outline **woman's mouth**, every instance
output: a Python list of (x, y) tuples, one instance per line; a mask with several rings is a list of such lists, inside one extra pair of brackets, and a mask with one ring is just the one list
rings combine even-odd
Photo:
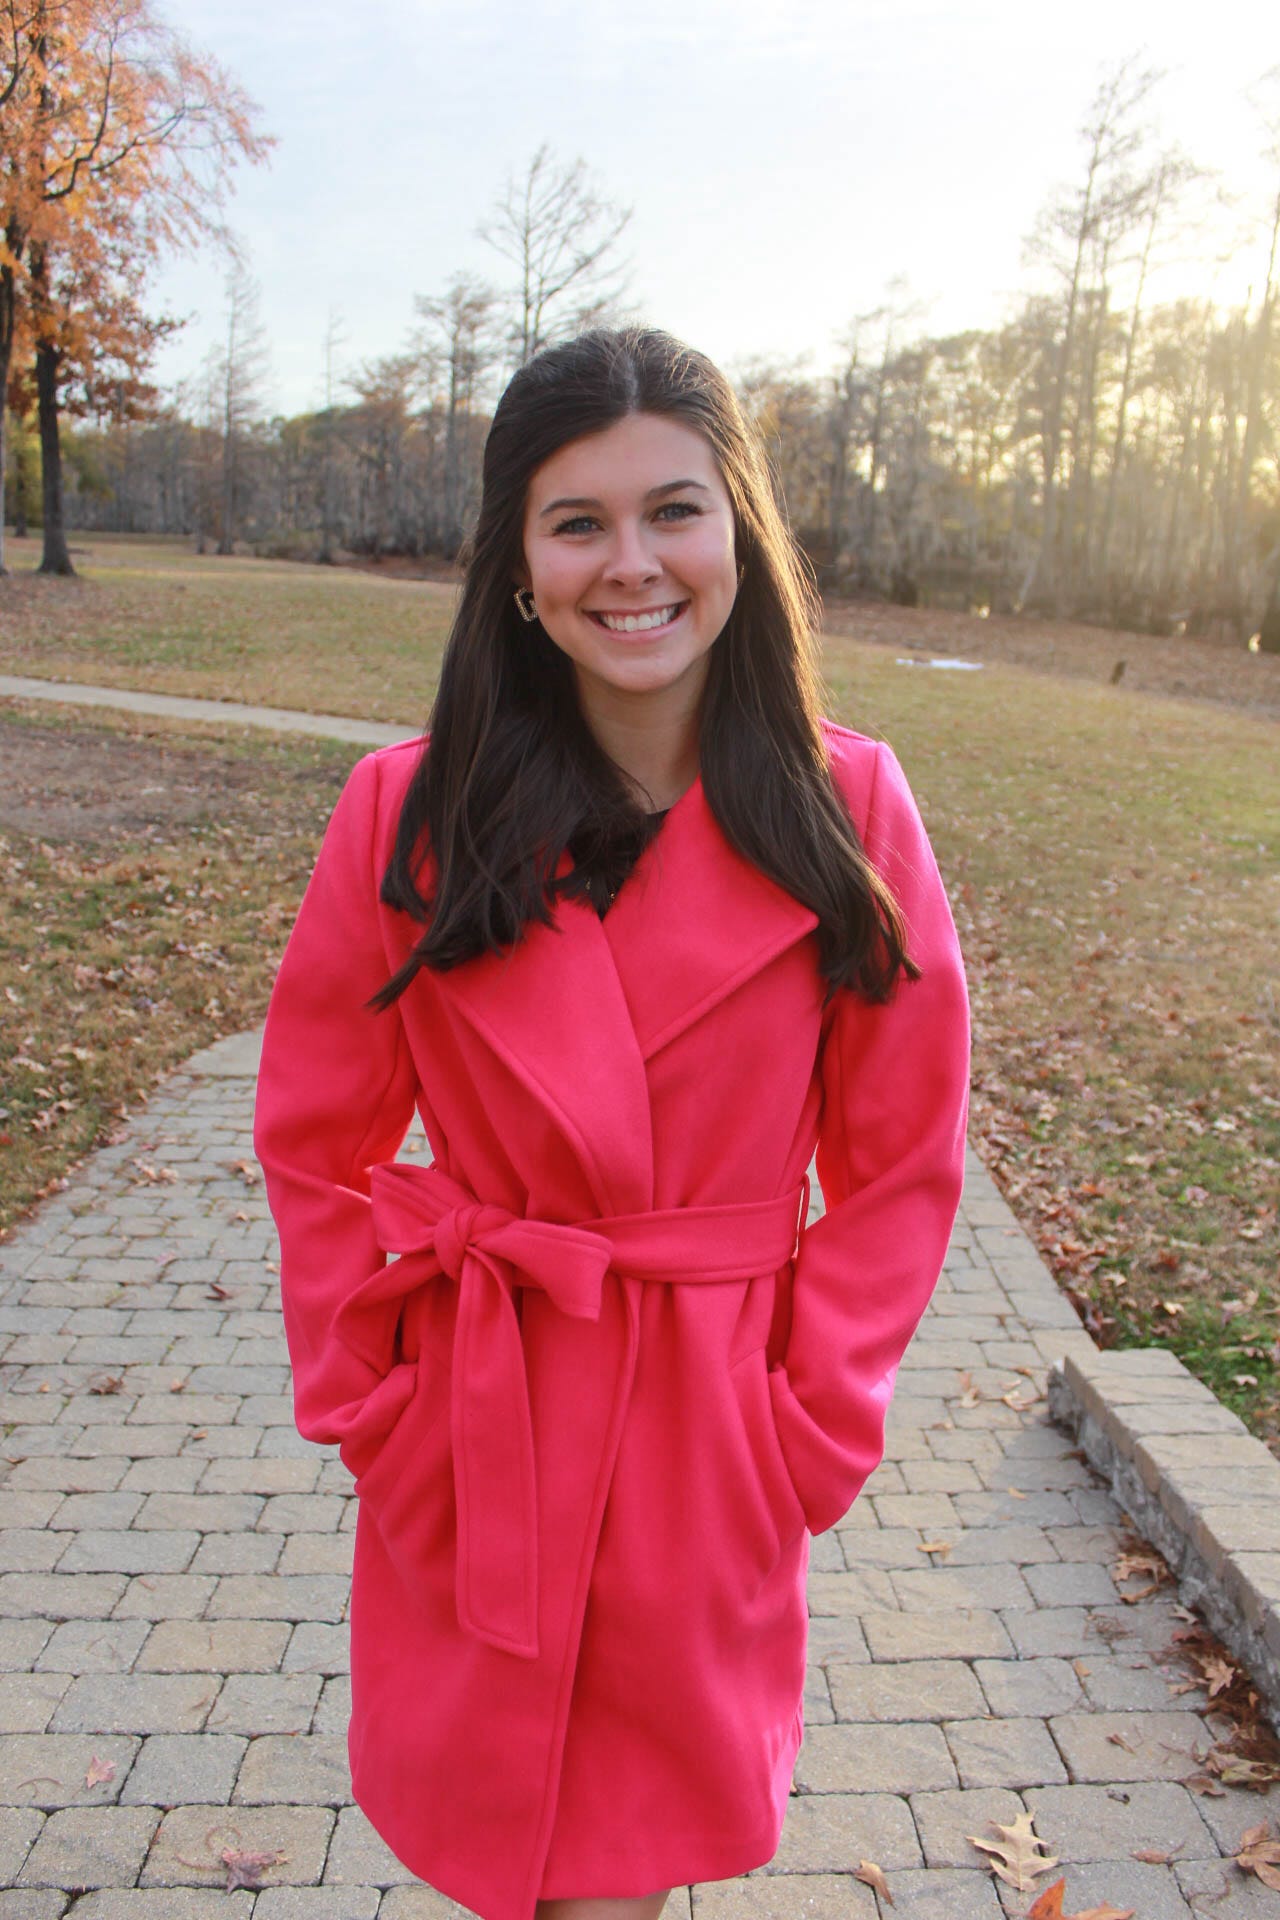
[(590, 617), (607, 631), (619, 634), (656, 633), (672, 625), (689, 604), (687, 600), (662, 607), (635, 613), (611, 612), (591, 610)]

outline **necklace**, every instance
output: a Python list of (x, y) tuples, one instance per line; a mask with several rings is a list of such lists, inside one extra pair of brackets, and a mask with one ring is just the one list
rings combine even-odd
[(646, 817), (648, 831), (643, 845), (629, 853), (620, 865), (616, 862), (610, 867), (592, 873), (587, 882), (587, 891), (594, 907), (601, 918), (610, 910), (641, 854), (656, 835), (670, 809), (666, 808), (649, 813)]

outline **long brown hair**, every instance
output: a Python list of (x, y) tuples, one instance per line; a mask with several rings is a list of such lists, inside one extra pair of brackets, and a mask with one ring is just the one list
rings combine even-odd
[[(388, 1006), (424, 965), (441, 971), (513, 944), (530, 921), (553, 922), (556, 897), (580, 893), (593, 860), (645, 839), (642, 804), (596, 739), (580, 711), (572, 665), (539, 626), (522, 624), (512, 594), (523, 555), (523, 518), (530, 477), (560, 447), (640, 411), (668, 417), (700, 432), (713, 451), (732, 503), (741, 580), (728, 622), (712, 648), (699, 725), (700, 772), (706, 800), (730, 845), (818, 916), (818, 959), (830, 990), (851, 985), (873, 1001), (887, 999), (900, 972), (915, 976), (895, 902), (865, 854), (849, 811), (830, 774), (821, 732), (815, 661), (816, 594), (775, 503), (764, 459), (727, 380), (707, 358), (659, 330), (594, 330), (540, 353), (516, 373), (499, 401), (485, 446), (481, 504), (430, 722), (430, 740), (405, 798), (380, 897), (426, 925), (409, 958), (373, 1001)], [(429, 898), (418, 887), (427, 847), (435, 860)], [(555, 877), (564, 850), (573, 851), (575, 870)]]

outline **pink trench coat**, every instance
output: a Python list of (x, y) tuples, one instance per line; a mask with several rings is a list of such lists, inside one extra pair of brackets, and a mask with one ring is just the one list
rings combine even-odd
[[(936, 1282), (961, 1189), (968, 1055), (967, 1003), (953, 922), (915, 804), (890, 750), (832, 725), (827, 747), (872, 859), (896, 892), (922, 978), (877, 1007), (844, 990), (824, 1010), (811, 913), (728, 848), (697, 782), (677, 803), (603, 922), (587, 904), (562, 904), (554, 928), (534, 926), (511, 953), (420, 976), (390, 1013), (363, 1008), (404, 956), (416, 927), (377, 899), (415, 746), (375, 752), (357, 766), (337, 805), (271, 1000), (259, 1087), (256, 1141), (281, 1239), (283, 1301), (301, 1433), (339, 1446), (359, 1492), (351, 1614), (353, 1791), (374, 1825), (413, 1872), (490, 1920), (531, 1920), (538, 1896), (630, 1895), (741, 1874), (775, 1854), (802, 1728), (808, 1538), (841, 1519), (879, 1458), (896, 1369)], [(416, 1103), (435, 1166), (392, 1165)], [(828, 1212), (797, 1240), (814, 1146)]]

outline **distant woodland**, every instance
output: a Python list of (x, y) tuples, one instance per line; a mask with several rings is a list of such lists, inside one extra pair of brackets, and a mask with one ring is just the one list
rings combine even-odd
[[(1080, 127), (1078, 176), (1055, 193), (1026, 244), (1027, 293), (1003, 325), (941, 337), (922, 331), (904, 288), (855, 318), (827, 368), (756, 362), (733, 369), (744, 404), (764, 434), (786, 512), (824, 587), (904, 602), (1059, 614), (1148, 631), (1196, 633), (1280, 650), (1280, 330), (1276, 318), (1280, 231), (1280, 68), (1259, 80), (1254, 107), (1273, 186), (1266, 204), (1244, 208), (1158, 133), (1159, 76), (1128, 60), (1105, 75)], [(148, 320), (139, 251), (86, 248), (53, 170), (15, 213), (11, 169), (0, 189), (0, 362), (8, 297), (6, 518), (19, 528), (44, 524), (49, 571), (68, 571), (65, 529), (190, 535), (202, 549), (305, 558), (459, 555), (476, 502), (481, 449), (494, 400), (513, 368), (540, 346), (595, 320), (635, 316), (619, 254), (629, 215), (599, 195), (582, 161), (566, 164), (542, 147), (478, 229), (502, 267), (492, 281), (462, 273), (417, 300), (412, 325), (394, 351), (354, 368), (345, 363), (340, 322), (331, 318), (323, 346), (323, 406), (288, 418), (267, 415), (269, 355), (250, 273), (230, 266), (223, 343), (180, 394), (160, 394), (147, 375), (167, 323)], [(219, 237), (220, 178), (201, 201), (190, 155), (166, 233), (156, 217), (157, 174), (129, 183), (130, 149), (113, 163), (101, 146), (77, 176), (158, 245)], [(170, 76), (177, 100), (158, 103), (180, 132), (224, 102), (223, 153), (256, 160), (268, 145), (225, 76), (199, 66)], [(102, 78), (29, 53), (25, 80), (8, 90), (0, 65), (0, 160), (12, 146), (16, 99), (37, 119), (61, 85), (101, 92)], [(1227, 237), (1248, 252), (1252, 285), (1246, 302), (1228, 307), (1207, 296), (1154, 300), (1175, 257), (1181, 282), (1212, 287)], [(88, 21), (158, 21), (134, 0), (0, 0), (0, 16), (80, 18), (81, 51)], [(21, 68), (22, 35), (13, 24), (14, 73)], [(85, 104), (83, 141), (99, 126)]]

